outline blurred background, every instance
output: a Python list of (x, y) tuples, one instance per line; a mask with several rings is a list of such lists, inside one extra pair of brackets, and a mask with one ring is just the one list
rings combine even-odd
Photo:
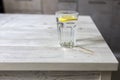
[[(80, 15), (90, 15), (94, 21), (104, 38), (113, 52), (114, 54), (120, 62), (120, 0), (0, 0), (0, 13), (14, 13), (31, 14), (54, 14), (56, 11), (61, 10), (73, 10), (78, 11)], [(120, 68), (118, 72), (113, 72), (112, 80), (120, 80)]]

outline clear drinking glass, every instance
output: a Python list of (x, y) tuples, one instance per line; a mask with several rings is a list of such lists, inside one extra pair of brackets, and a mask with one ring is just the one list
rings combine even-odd
[(74, 47), (76, 41), (75, 38), (75, 31), (76, 23), (78, 19), (78, 14), (79, 16), (78, 12), (74, 11), (58, 11), (57, 13), (56, 11), (57, 25), (59, 40), (59, 42), (62, 47), (65, 47), (70, 48)]

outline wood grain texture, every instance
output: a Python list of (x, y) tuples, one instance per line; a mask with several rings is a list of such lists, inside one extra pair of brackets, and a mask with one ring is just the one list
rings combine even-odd
[(108, 46), (99, 32), (91, 18), (88, 16), (79, 16), (79, 20), (77, 24), (76, 31), (76, 36), (77, 40), (76, 47), (71, 49), (67, 48), (61, 48), (58, 43), (56, 19), (54, 15), (27, 15), (13, 14), (15, 15), (9, 14), (0, 14), (0, 65), (0, 70), (66, 70), (64, 71), (70, 70), (75, 71), (73, 70), (90, 71), (108, 71), (117, 70), (117, 67), (118, 63), (116, 59)]
[(0, 80), (100, 80), (100, 73), (98, 72), (42, 72), (38, 71), (34, 72), (33, 71), (23, 72), (25, 71), (21, 72), (15, 72), (17, 71), (13, 72), (0, 72)]

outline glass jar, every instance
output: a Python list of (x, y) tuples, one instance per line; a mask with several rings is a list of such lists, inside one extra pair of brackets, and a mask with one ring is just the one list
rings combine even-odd
[(78, 14), (79, 16), (78, 12), (74, 11), (58, 11), (57, 13), (56, 11), (57, 25), (59, 40), (59, 42), (62, 47), (73, 48), (74, 47), (76, 42), (75, 35), (75, 31), (76, 23), (78, 20)]

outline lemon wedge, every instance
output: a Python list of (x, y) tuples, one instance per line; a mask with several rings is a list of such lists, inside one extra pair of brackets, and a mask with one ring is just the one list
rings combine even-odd
[(78, 19), (74, 16), (69, 15), (65, 15), (63, 16), (58, 18), (59, 22), (66, 22), (76, 20)]

